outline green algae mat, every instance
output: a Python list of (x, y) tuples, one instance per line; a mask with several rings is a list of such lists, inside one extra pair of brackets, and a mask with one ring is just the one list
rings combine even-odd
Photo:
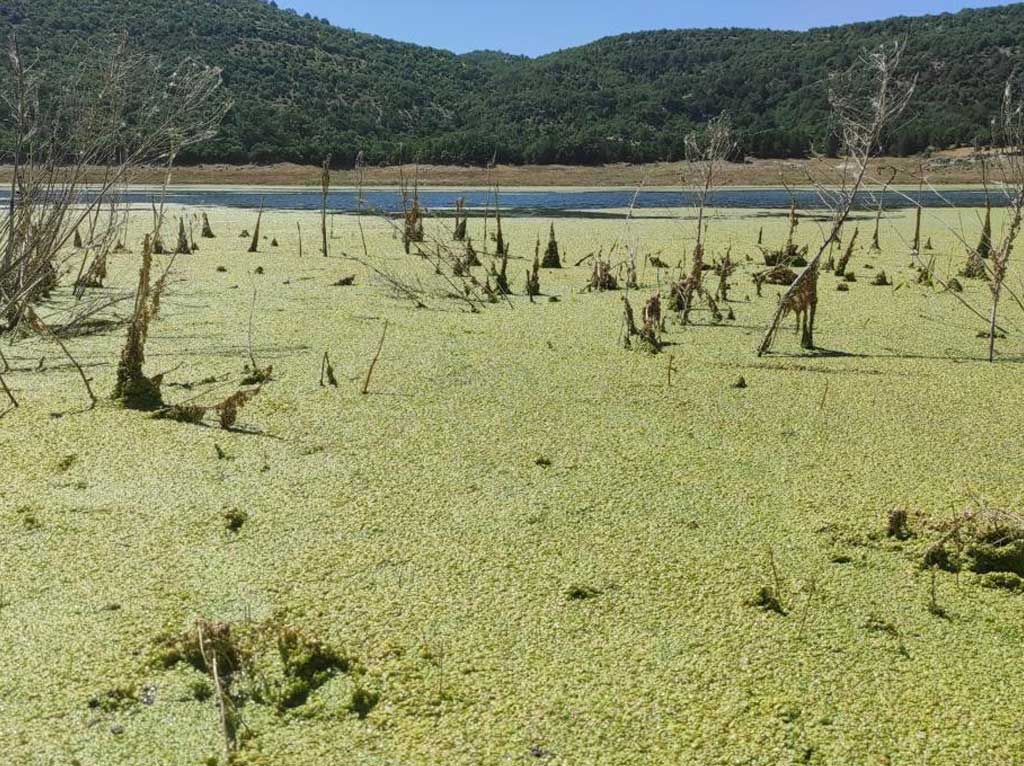
[[(475, 313), (436, 291), (432, 267), (403, 251), (387, 222), (363, 219), (374, 269), (364, 265), (356, 218), (336, 218), (330, 259), (318, 254), (316, 214), (265, 213), (260, 253), (247, 254), (253, 213), (208, 210), (217, 238), (175, 261), (159, 320), (151, 326), (145, 370), (164, 374), (164, 399), (213, 405), (236, 389), (250, 354), (274, 376), (240, 413), (235, 431), (153, 419), (108, 401), (125, 330), (89, 326), (67, 341), (102, 400), (91, 411), (76, 372), (53, 343), (25, 339), (3, 349), (12, 370), (4, 376), (22, 406), (0, 419), (0, 761), (6, 764), (402, 764), (991, 764), (1023, 763), (1024, 605), (1014, 547), (989, 540), (1006, 562), (983, 565), (979, 540), (956, 541), (966, 519), (1020, 509), (1024, 463), (1022, 309), (1007, 298), (997, 365), (987, 364), (986, 324), (957, 301), (988, 307), (986, 283), (963, 279), (963, 294), (920, 284), (910, 262), (911, 215), (886, 216), (880, 254), (858, 249), (845, 293), (832, 274), (822, 274), (815, 353), (801, 352), (789, 319), (770, 357), (753, 353), (783, 288), (767, 285), (758, 298), (751, 277), (763, 261), (755, 240), (778, 247), (786, 237), (786, 216), (722, 214), (709, 226), (710, 256), (732, 249), (731, 321), (698, 310), (687, 328), (669, 318), (659, 356), (622, 349), (622, 291), (588, 294), (589, 254), (625, 241), (675, 267), (693, 245), (690, 220), (555, 221), (565, 269), (541, 271), (542, 297), (532, 304), (521, 293), (538, 236), (546, 242), (548, 219), (506, 220), (513, 298)], [(926, 214), (937, 275), (954, 276), (966, 258), (955, 231), (978, 237), (978, 210)], [(134, 286), (147, 212), (135, 214), (129, 253), (111, 258), (110, 293)], [(647, 265), (630, 297), (636, 310), (669, 276)], [(425, 286), (424, 309), (401, 297), (377, 271)], [(386, 320), (390, 329), (366, 396), (359, 393)], [(821, 226), (807, 218), (797, 231), (800, 242), (821, 241)], [(339, 386), (319, 385), (326, 351)], [(864, 217), (859, 242), (869, 244), (873, 217)], [(483, 221), (471, 220), (469, 233), (482, 244)], [(307, 237), (299, 258), (297, 221)], [(871, 284), (883, 269), (891, 285)]]

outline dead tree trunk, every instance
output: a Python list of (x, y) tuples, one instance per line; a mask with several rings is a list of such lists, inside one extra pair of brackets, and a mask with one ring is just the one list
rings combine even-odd
[(702, 243), (698, 243), (694, 249), (691, 273), (688, 279), (684, 280), (681, 292), (681, 320), (683, 325), (687, 325), (693, 304), (694, 298), (702, 289), (703, 273), (703, 257), (704, 251)]
[(499, 211), (496, 217), (496, 225), (497, 229), (496, 234), (496, 254), (500, 257), (507, 256), (507, 247), (503, 236), (501, 216)]
[(542, 263), (542, 268), (549, 269), (561, 269), (561, 264), (559, 246), (556, 238), (553, 221), (550, 226), (549, 235), (549, 240), (545, 254)]
[(834, 272), (836, 276), (841, 277), (845, 276), (846, 270), (854, 253), (854, 250), (859, 233), (859, 227), (855, 229), (846, 249), (837, 264)]
[(979, 244), (976, 251), (979, 257), (983, 259), (989, 259), (992, 255), (993, 250), (992, 239), (992, 216), (991, 199), (986, 199), (986, 212)]
[(453, 240), (459, 242), (465, 242), (467, 234), (467, 220), (464, 209), (464, 198), (459, 198), (456, 202), (456, 206), (455, 221), (453, 235)]
[(179, 255), (184, 254), (189, 254), (193, 251), (190, 245), (185, 227), (183, 218), (179, 218), (179, 228), (175, 253)]
[(327, 209), (328, 197), (330, 189), (330, 164), (331, 158), (327, 157), (323, 162), (321, 180), (321, 191), (322, 193), (321, 216), (322, 253), (324, 257), (329, 257), (329, 249), (327, 227)]
[(204, 212), (202, 215), (202, 228), (201, 237), (207, 239), (214, 239), (215, 235), (209, 222), (208, 215)]
[(261, 203), (254, 232), (248, 252), (251, 253), (257, 253), (260, 237), (261, 222), (264, 204), (261, 198)]
[(731, 247), (728, 248), (722, 261), (718, 264), (717, 270), (719, 277), (719, 284), (716, 293), (716, 299), (724, 303), (728, 303), (729, 278), (734, 272), (734, 265), (731, 260)]
[[(993, 265), (990, 286), (993, 298), (993, 304), (990, 318), (989, 337), (989, 363), (994, 362), (995, 352), (995, 342), (998, 330), (997, 318), (998, 308), (1008, 268), (1008, 264), (1014, 248), (1017, 237), (1024, 222), (1024, 176), (1016, 179), (1019, 186), (1012, 208), (1011, 221), (999, 249), (991, 251)], [(1018, 146), (1024, 146), (1024, 131), (1016, 135)]]
[(540, 273), (539, 244), (533, 261), (532, 270), (527, 272), (526, 282), (526, 286), (525, 290), (532, 304), (535, 297), (541, 294), (540, 280), (539, 271)]

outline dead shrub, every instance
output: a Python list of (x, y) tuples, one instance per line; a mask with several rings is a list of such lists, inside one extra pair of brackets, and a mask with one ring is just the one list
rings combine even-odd
[(618, 280), (612, 272), (612, 268), (609, 262), (598, 259), (596, 259), (593, 266), (590, 279), (585, 289), (589, 292), (600, 292), (618, 290)]

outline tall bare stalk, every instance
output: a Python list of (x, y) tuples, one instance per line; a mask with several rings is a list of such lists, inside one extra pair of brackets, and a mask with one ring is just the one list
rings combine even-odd
[(885, 196), (889, 188), (895, 180), (898, 174), (898, 170), (894, 167), (889, 167), (889, 176), (883, 184), (877, 202), (876, 211), (875, 224), (871, 248), (872, 252), (881, 252), (880, 234), (882, 217), (884, 210), (884, 202)]
[(322, 246), (322, 253), (324, 257), (329, 257), (329, 249), (327, 227), (327, 206), (330, 189), (330, 166), (331, 158), (329, 155), (323, 162), (321, 177), (321, 224)]
[[(1011, 80), (1006, 83), (1000, 116), (995, 122), (996, 132), (996, 145), (1000, 147), (1000, 163), (1004, 185), (1010, 198), (1009, 207), (1009, 219), (1003, 229), (1001, 241), (996, 245), (990, 244), (991, 277), (989, 281), (992, 303), (989, 326), (989, 361), (993, 362), (995, 358), (995, 344), (998, 328), (998, 312), (1001, 298), (1004, 291), (1009, 262), (1024, 219), (1024, 97), (1016, 83)], [(991, 239), (991, 223), (989, 222), (988, 235)]]

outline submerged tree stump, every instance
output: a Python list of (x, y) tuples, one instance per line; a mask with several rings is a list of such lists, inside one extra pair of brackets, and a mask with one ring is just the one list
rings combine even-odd
[(175, 250), (175, 254), (192, 254), (192, 249), (187, 234), (183, 218), (179, 218), (179, 228)]
[(456, 207), (455, 220), (453, 232), (453, 240), (459, 242), (464, 242), (467, 237), (467, 226), (468, 220), (464, 211), (465, 198), (459, 198), (456, 202)]
[(207, 214), (204, 212), (202, 215), (202, 228), (201, 237), (207, 239), (214, 239), (215, 235), (210, 224)]
[(248, 251), (250, 253), (258, 253), (258, 248), (260, 236), (261, 222), (263, 211), (263, 202), (261, 199), (261, 205), (259, 211), (255, 228)]
[(546, 269), (559, 269), (562, 267), (560, 257), (559, 247), (555, 233), (554, 224), (551, 223), (547, 248), (540, 266)]

